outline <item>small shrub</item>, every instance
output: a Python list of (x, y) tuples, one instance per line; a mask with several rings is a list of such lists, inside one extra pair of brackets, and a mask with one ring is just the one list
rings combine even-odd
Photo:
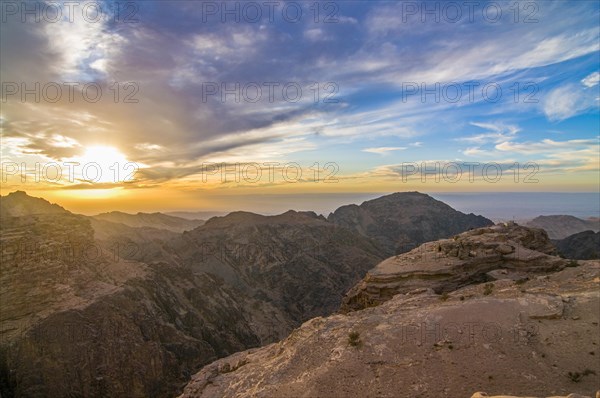
[(361, 345), (360, 335), (359, 332), (353, 331), (351, 331), (348, 335), (348, 343), (350, 346), (357, 347)]
[(442, 301), (444, 301), (448, 300), (449, 296), (449, 294), (447, 293), (443, 293), (440, 297), (439, 299)]
[(492, 283), (487, 283), (486, 285), (485, 283), (483, 294), (486, 295), (490, 295), (492, 293), (494, 286)]

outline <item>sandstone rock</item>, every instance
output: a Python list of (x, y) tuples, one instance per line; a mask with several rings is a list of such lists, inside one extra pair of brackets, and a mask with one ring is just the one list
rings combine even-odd
[(529, 276), (559, 270), (568, 265), (568, 261), (551, 255), (557, 253), (544, 231), (520, 226), (513, 224), (507, 225), (502, 224), (465, 232), (452, 238), (424, 244), (418, 248), (406, 253), (386, 259), (369, 272), (364, 279), (352, 288), (345, 296), (342, 311), (356, 310), (380, 304), (397, 294), (407, 293), (416, 289), (432, 289), (438, 293), (450, 292), (463, 286), (488, 280), (507, 279), (523, 281)]
[(503, 255), (509, 254), (514, 252), (515, 250), (515, 248), (509, 245), (503, 244), (501, 244), (495, 248), (495, 251)]

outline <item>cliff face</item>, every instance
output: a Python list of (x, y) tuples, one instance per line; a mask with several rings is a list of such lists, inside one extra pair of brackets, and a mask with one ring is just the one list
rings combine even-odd
[(56, 311), (84, 307), (98, 298), (118, 291), (128, 279), (145, 275), (146, 265), (135, 262), (125, 263), (118, 257), (100, 247), (94, 240), (94, 232), (88, 219), (71, 213), (42, 199), (30, 197), (19, 192), (0, 199), (3, 214), (0, 226), (0, 242), (2, 261), (2, 271), (0, 275), (0, 302), (2, 306), (0, 313), (1, 334), (3, 342)]
[[(0, 275), (1, 331), (0, 354), (0, 388), (3, 396), (31, 397), (46, 396), (164, 396), (177, 390), (190, 373), (206, 362), (250, 346), (259, 344), (260, 340), (249, 328), (243, 312), (243, 307), (206, 275), (191, 277), (185, 270), (162, 263), (151, 267), (135, 260), (122, 258), (121, 247), (106, 245), (94, 239), (94, 231), (89, 218), (73, 214), (44, 200), (19, 193), (1, 198), (3, 214), (1, 226), (2, 268)], [(213, 320), (232, 319), (229, 334), (216, 333), (221, 325)]]
[(409, 251), (425, 242), (445, 238), (470, 229), (494, 224), (484, 217), (471, 214), (467, 215), (453, 209), (449, 206), (427, 195), (416, 192), (404, 192), (389, 195), (362, 203), (360, 206), (350, 205), (341, 207), (327, 217), (330, 222), (355, 230), (361, 234), (372, 238), (379, 242), (384, 249), (384, 253), (388, 256)]
[[(441, 296), (425, 286), (439, 284), (437, 278), (423, 279), (421, 290), (396, 294), (365, 309), (308, 321), (281, 342), (235, 354), (211, 363), (194, 376), (181, 397), (411, 397), (483, 397), (473, 392), (484, 390), (491, 393), (524, 396), (567, 395), (574, 392), (592, 397), (598, 388), (599, 362), (600, 262), (584, 262), (562, 269), (565, 260), (546, 254), (552, 251), (544, 232), (515, 226), (480, 229), (459, 236), (459, 242), (472, 244), (469, 250), (489, 250), (488, 262), (470, 265), (486, 267), (496, 261), (506, 273), (500, 272), (495, 281), (480, 283), (476, 279)], [(448, 251), (462, 253), (451, 241), (435, 242), (433, 247), (448, 245)], [(442, 269), (455, 257), (443, 255), (436, 270)], [(402, 265), (417, 271), (424, 261), (415, 259), (415, 263)], [(464, 263), (449, 266), (455, 271), (471, 267)], [(409, 252), (401, 257), (417, 255)]]
[(344, 298), (342, 311), (356, 310), (379, 304), (400, 293), (419, 292), (425, 289), (431, 289), (437, 293), (449, 292), (466, 285), (502, 278), (523, 279), (533, 273), (545, 273), (563, 269), (569, 262), (549, 254), (556, 254), (556, 250), (543, 230), (523, 227), (516, 225), (497, 225), (465, 232), (448, 239), (427, 243), (409, 252), (386, 259), (368, 272), (365, 278), (351, 289)]

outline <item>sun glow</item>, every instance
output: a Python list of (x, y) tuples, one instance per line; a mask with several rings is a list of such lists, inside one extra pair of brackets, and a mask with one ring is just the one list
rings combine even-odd
[(91, 146), (86, 149), (85, 153), (81, 156), (74, 157), (69, 161), (79, 163), (82, 171), (81, 179), (85, 181), (96, 183), (119, 183), (125, 181), (131, 181), (133, 178), (133, 171), (137, 170), (137, 166), (131, 162), (116, 148), (108, 146)]
[(123, 163), (127, 161), (126, 157), (114, 147), (104, 146), (93, 146), (87, 148), (84, 155), (82, 156), (82, 160), (89, 162), (96, 162), (100, 164), (111, 165), (117, 162)]

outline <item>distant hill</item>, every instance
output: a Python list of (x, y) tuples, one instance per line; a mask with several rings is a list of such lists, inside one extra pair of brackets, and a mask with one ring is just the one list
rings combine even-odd
[(42, 198), (38, 198), (27, 195), (24, 191), (16, 191), (4, 196), (0, 196), (0, 216), (5, 217), (17, 217), (34, 215), (39, 214), (56, 214), (67, 213), (69, 212), (57, 204), (53, 204)]
[(590, 230), (577, 233), (560, 240), (555, 241), (555, 244), (560, 254), (566, 258), (571, 259), (583, 260), (600, 259), (600, 232), (595, 232)]
[(433, 198), (428, 195), (416, 192), (400, 192), (364, 202), (359, 206), (354, 204), (340, 207), (328, 216), (328, 221), (355, 230), (362, 235), (372, 238), (379, 242), (383, 247), (387, 256), (406, 252), (425, 242), (446, 238), (470, 229), (493, 225), (492, 221), (484, 217), (471, 214), (465, 214), (454, 209), (444, 203)]
[(574, 234), (589, 230), (596, 232), (600, 231), (600, 220), (597, 218), (592, 218), (585, 220), (569, 215), (553, 215), (549, 216), (541, 216), (537, 217), (526, 224), (528, 226), (545, 229), (551, 239), (562, 239)]
[(168, 215), (161, 213), (142, 213), (132, 214), (116, 211), (99, 214), (92, 217), (98, 220), (107, 221), (115, 223), (120, 223), (132, 227), (148, 227), (167, 230), (175, 232), (182, 232), (187, 230), (191, 230), (205, 223), (203, 220), (191, 220), (179, 217)]
[(176, 211), (171, 212), (163, 212), (167, 215), (186, 219), (191, 220), (207, 220), (210, 218), (217, 216), (223, 216), (229, 213), (227, 212), (222, 212), (200, 211), (194, 212)]

